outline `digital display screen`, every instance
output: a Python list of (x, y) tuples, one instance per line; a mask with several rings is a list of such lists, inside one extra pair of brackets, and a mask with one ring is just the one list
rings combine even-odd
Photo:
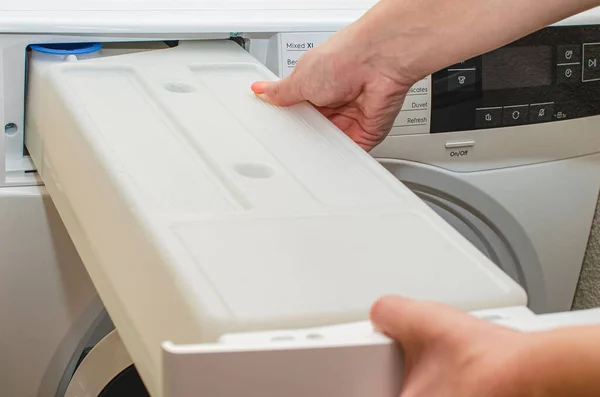
[(512, 47), (504, 47), (486, 54), (482, 55), (482, 87), (483, 91), (547, 86), (552, 83), (553, 68), (552, 53), (552, 47), (548, 46), (516, 46)]

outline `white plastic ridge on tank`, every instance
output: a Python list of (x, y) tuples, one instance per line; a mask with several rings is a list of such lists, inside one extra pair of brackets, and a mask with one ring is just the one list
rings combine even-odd
[(371, 304), (384, 293), (441, 301), (468, 310), (527, 305), (524, 291), (410, 191), (310, 105), (277, 108), (256, 98), (249, 88), (253, 81), (277, 77), (231, 40), (182, 43), (177, 48), (152, 50), (92, 59), (36, 63), (36, 57), (31, 57), (27, 110), (27, 146), (94, 283), (149, 390), (160, 391), (160, 344), (167, 340), (178, 344), (215, 342), (224, 333), (319, 326), (367, 320)]

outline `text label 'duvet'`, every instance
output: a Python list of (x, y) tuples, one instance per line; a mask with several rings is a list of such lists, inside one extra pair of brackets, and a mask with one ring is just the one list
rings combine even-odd
[(411, 108), (414, 109), (427, 109), (428, 107), (428, 101), (413, 101), (411, 104)]

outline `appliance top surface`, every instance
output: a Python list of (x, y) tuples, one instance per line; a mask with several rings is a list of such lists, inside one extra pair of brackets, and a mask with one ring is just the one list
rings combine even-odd
[[(58, 0), (50, 2), (43, 0), (0, 0), (0, 32), (27, 33), (175, 33), (265, 32), (337, 30), (354, 21), (377, 2), (376, 0), (232, 0), (226, 1), (206, 0)], [(575, 16), (558, 24), (600, 24), (600, 7)]]
[(17, 3), (10, 1), (0, 1), (3, 10), (100, 10), (104, 11), (123, 10), (137, 10), (141, 11), (154, 10), (308, 10), (315, 9), (319, 10), (330, 9), (363, 9), (376, 3), (376, 0), (330, 0), (326, 1), (310, 0), (290, 0), (283, 2), (279, 0), (158, 0), (56, 0), (50, 5), (46, 0), (23, 0)]
[(19, 2), (0, 0), (0, 32), (63, 33), (197, 33), (262, 32), (299, 31), (305, 30), (320, 31), (337, 30), (357, 19), (377, 1), (375, 0), (330, 0), (326, 1), (312, 0), (233, 0), (227, 1), (207, 0), (58, 0), (51, 3), (44, 0), (24, 0)]

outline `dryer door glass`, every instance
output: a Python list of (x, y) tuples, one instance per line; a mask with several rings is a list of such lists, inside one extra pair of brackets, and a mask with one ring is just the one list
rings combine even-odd
[(116, 376), (100, 393), (97, 397), (150, 397), (150, 396), (134, 365), (131, 365)]
[(532, 242), (517, 219), (500, 203), (476, 185), (469, 182), (469, 176), (464, 173), (457, 175), (444, 169), (410, 161), (386, 159), (379, 159), (381, 164), (422, 199), (444, 220), (513, 279), (528, 291), (528, 306), (535, 312), (547, 312), (547, 297), (542, 268)]
[(525, 287), (525, 280), (522, 272), (516, 261), (514, 253), (504, 239), (484, 221), (479, 217), (466, 209), (465, 206), (454, 200), (426, 187), (407, 183), (408, 186), (447, 222), (504, 271), (516, 281)]

